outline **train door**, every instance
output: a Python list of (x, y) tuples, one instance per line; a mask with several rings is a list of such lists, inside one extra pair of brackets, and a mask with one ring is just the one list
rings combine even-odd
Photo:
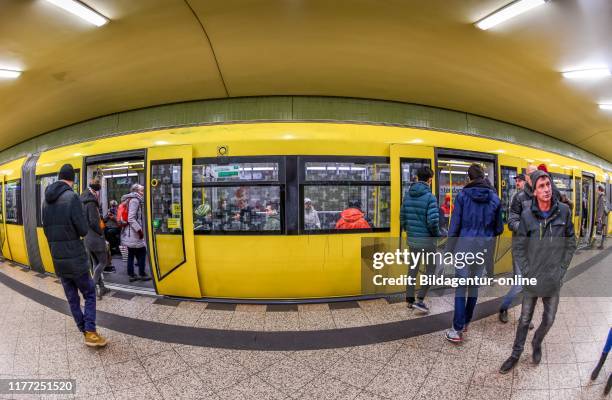
[(583, 172), (582, 179), (582, 196), (581, 205), (582, 209), (581, 222), (580, 246), (589, 246), (593, 237), (594, 227), (595, 191), (595, 176), (589, 173)]
[(147, 151), (147, 166), (146, 207), (148, 218), (148, 237), (151, 263), (158, 293), (184, 297), (202, 297), (195, 258), (192, 189), (192, 149), (190, 145), (150, 147)]
[(11, 259), (10, 251), (7, 240), (5, 219), (4, 210), (4, 190), (5, 176), (0, 174), (0, 255), (7, 258)]
[[(105, 238), (109, 245), (109, 250), (111, 257), (111, 262), (104, 272), (104, 279), (107, 285), (147, 292), (154, 291), (150, 263), (145, 257), (144, 276), (141, 272), (136, 257), (134, 257), (134, 271), (130, 274), (127, 269), (129, 249), (121, 244), (121, 236), (122, 230), (117, 221), (118, 210), (124, 196), (131, 195), (131, 189), (134, 184), (139, 184), (146, 188), (145, 169), (145, 152), (141, 150), (86, 157), (85, 162), (84, 175), (82, 181), (82, 191), (88, 190), (88, 185), (92, 179), (97, 179), (101, 187), (99, 194), (100, 213), (104, 220), (104, 232)], [(141, 211), (143, 221), (145, 220), (144, 203), (144, 198)]]
[[(410, 184), (416, 180), (416, 173), (418, 169), (423, 166), (427, 166), (433, 169), (434, 151), (433, 147), (414, 145), (396, 144), (392, 144), (390, 149), (391, 161), (391, 235), (395, 237), (401, 236), (400, 227), (400, 208), (405, 194)], [(432, 183), (432, 193), (435, 186), (435, 174)]]
[(582, 192), (582, 172), (578, 170), (573, 170), (574, 182), (574, 196), (573, 200), (574, 206), (574, 216), (573, 220), (575, 233), (577, 240), (579, 243), (582, 233), (582, 201), (583, 197)]

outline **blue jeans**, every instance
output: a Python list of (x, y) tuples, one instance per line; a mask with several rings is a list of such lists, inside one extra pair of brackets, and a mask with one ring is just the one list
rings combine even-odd
[[(478, 285), (472, 285), (468, 286), (460, 286), (456, 288), (455, 295), (455, 305), (453, 321), (453, 328), (457, 331), (462, 331), (464, 327), (471, 322), (477, 301), (478, 293)], [(484, 271), (484, 265), (477, 266), (473, 265), (471, 266), (466, 266), (461, 269), (455, 269), (455, 274), (456, 278), (481, 277)]]
[[(68, 278), (60, 277), (61, 282), (72, 314), (77, 326), (81, 332), (96, 332), (96, 297), (95, 284), (90, 274), (86, 273), (77, 278)], [(81, 309), (79, 291), (84, 298), (84, 310)]]

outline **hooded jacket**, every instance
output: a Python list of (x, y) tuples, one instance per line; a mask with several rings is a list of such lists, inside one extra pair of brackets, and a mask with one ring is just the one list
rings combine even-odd
[[(568, 206), (557, 201), (553, 195), (549, 215), (545, 216), (539, 208), (535, 198), (522, 212), (518, 230), (513, 241), (513, 254), (524, 278), (537, 278), (537, 285), (525, 285), (523, 288), (527, 293), (541, 297), (547, 297), (557, 295), (562, 285), (562, 281), (576, 249), (576, 243), (571, 211)], [(536, 182), (538, 178), (534, 179), (532, 174), (532, 181)]]
[(139, 232), (144, 233), (143, 214), (143, 199), (138, 193), (133, 192), (125, 195), (120, 199), (122, 203), (129, 200), (128, 207), (128, 215), (127, 224), (123, 229), (121, 233), (121, 244), (129, 248), (140, 248), (145, 247), (145, 240), (140, 238)]
[(106, 251), (106, 241), (104, 237), (103, 231), (100, 225), (100, 220), (99, 203), (97, 197), (91, 191), (90, 189), (81, 194), (81, 201), (83, 204), (85, 215), (88, 226), (88, 231), (84, 241), (87, 249), (92, 252), (101, 252)]
[(508, 227), (515, 235), (518, 230), (519, 225), (524, 203), (531, 200), (533, 196), (533, 191), (531, 186), (526, 181), (523, 190), (518, 192), (512, 197), (511, 202), (508, 219)]
[(439, 211), (436, 200), (431, 191), (430, 186), (423, 182), (415, 182), (409, 186), (403, 201), (400, 212), (400, 227), (407, 232), (408, 246), (416, 248), (429, 248), (435, 246), (435, 238), (440, 236), (439, 223)]
[(89, 272), (89, 264), (82, 238), (88, 233), (88, 225), (84, 213), (82, 204), (78, 196), (69, 185), (62, 181), (57, 181), (47, 187), (42, 210), (43, 229), (49, 245), (51, 255), (54, 265), (56, 275), (63, 278), (77, 278), (84, 274)]
[(337, 221), (336, 225), (336, 229), (369, 229), (371, 228), (367, 221), (364, 219), (364, 215), (359, 209), (355, 208), (348, 208), (341, 212), (341, 218)]
[(476, 179), (469, 182), (459, 193), (456, 198), (448, 232), (447, 251), (456, 252), (481, 252), (487, 250), (487, 270), (492, 272), (492, 260), (495, 241), (494, 238), (503, 232), (502, 212), (500, 199), (487, 179)]

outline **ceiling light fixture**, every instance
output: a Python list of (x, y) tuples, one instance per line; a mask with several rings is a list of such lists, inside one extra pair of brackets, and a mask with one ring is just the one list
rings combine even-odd
[(79, 1), (75, 0), (45, 0), (48, 2), (69, 12), (98, 27), (105, 25), (109, 20), (107, 18), (88, 7)]
[(530, 10), (545, 3), (547, 0), (517, 0), (497, 10), (474, 24), (476, 27), (482, 30), (487, 30), (493, 27), (514, 17)]
[(603, 110), (608, 110), (612, 111), (612, 104), (599, 104), (599, 108)]
[(5, 69), (0, 69), (0, 78), (13, 79), (14, 79), (18, 78), (21, 74), (22, 73), (21, 71)]
[(575, 70), (562, 72), (563, 77), (570, 79), (586, 79), (606, 77), (611, 75), (611, 72), (608, 67), (602, 67), (598, 68), (592, 68), (579, 70)]

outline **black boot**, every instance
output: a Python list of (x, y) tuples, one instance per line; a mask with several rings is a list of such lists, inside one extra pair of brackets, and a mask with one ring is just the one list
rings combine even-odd
[(518, 362), (519, 360), (517, 357), (511, 356), (503, 363), (499, 371), (500, 374), (505, 374), (511, 371), (515, 366)]
[(503, 323), (507, 323), (508, 321), (508, 311), (507, 309), (503, 309), (499, 311), (499, 321)]
[(541, 361), (542, 355), (542, 350), (541, 346), (535, 346), (533, 347), (532, 360), (535, 365), (539, 365)]

